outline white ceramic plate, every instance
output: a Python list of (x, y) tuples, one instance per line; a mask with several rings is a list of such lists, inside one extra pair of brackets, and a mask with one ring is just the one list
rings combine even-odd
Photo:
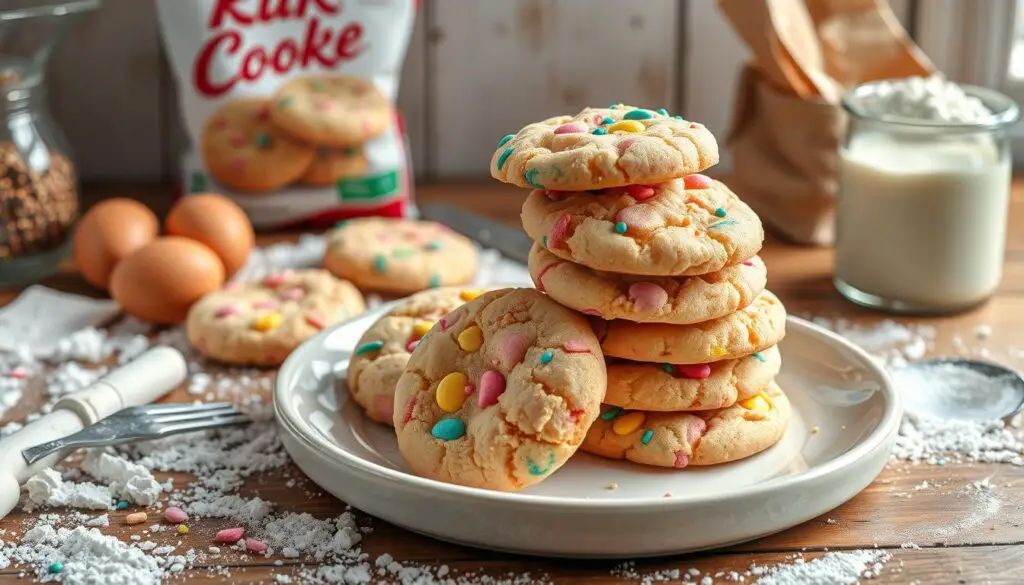
[(797, 318), (790, 318), (782, 346), (783, 366), (778, 381), (792, 403), (793, 413), (788, 430), (779, 444), (747, 460), (709, 468), (661, 469), (603, 459), (580, 452), (545, 482), (518, 493), (502, 493), (447, 484), (410, 475), (398, 450), (393, 428), (371, 422), (347, 395), (344, 382), (347, 360), (360, 335), (387, 310), (386, 306), (327, 330), (306, 342), (288, 358), (277, 376), (274, 403), (285, 447), (302, 470), (327, 491), (363, 511), (410, 530), (465, 545), (537, 555), (610, 558), (664, 555), (729, 545), (785, 530), (835, 508), (865, 488), (886, 465), (902, 413), (898, 398), (884, 372), (864, 352), (833, 334)]

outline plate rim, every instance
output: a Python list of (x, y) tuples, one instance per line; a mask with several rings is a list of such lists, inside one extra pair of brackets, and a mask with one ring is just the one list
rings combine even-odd
[(879, 392), (883, 396), (885, 408), (876, 428), (852, 448), (823, 464), (793, 475), (768, 479), (761, 483), (702, 494), (679, 494), (669, 498), (650, 496), (616, 500), (527, 494), (519, 492), (505, 492), (451, 484), (392, 469), (355, 456), (339, 448), (317, 434), (307, 434), (293, 417), (286, 402), (291, 388), (286, 388), (283, 380), (297, 378), (297, 370), (314, 359), (306, 356), (321, 346), (327, 337), (355, 320), (370, 317), (375, 313), (383, 315), (395, 301), (326, 329), (303, 343), (292, 352), (281, 367), (275, 380), (273, 399), (275, 418), (295, 439), (355, 473), (374, 476), (403, 484), (407, 487), (449, 497), (468, 498), (490, 504), (500, 503), (539, 508), (556, 507), (565, 511), (607, 511), (611, 510), (632, 511), (647, 510), (654, 507), (666, 512), (702, 505), (721, 504), (738, 498), (765, 497), (779, 490), (801, 490), (870, 456), (898, 432), (903, 410), (900, 398), (887, 372), (866, 351), (837, 334), (802, 318), (791, 315), (787, 316), (787, 328), (794, 327), (853, 353), (881, 382)]

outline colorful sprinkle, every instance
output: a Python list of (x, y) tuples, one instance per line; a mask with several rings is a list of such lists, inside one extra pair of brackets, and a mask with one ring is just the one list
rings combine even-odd
[(385, 272), (386, 268), (386, 258), (381, 254), (377, 254), (374, 258), (373, 263), (373, 267), (376, 272), (381, 273)]
[(364, 344), (355, 349), (355, 355), (363, 355), (375, 351), (380, 350), (384, 346), (384, 342), (379, 340), (375, 340)]
[(283, 318), (281, 314), (275, 312), (258, 316), (251, 324), (251, 328), (256, 331), (263, 332), (271, 331), (281, 325)]
[(269, 134), (265, 133), (258, 133), (255, 138), (255, 143), (258, 147), (262, 148), (266, 148), (270, 145), (271, 141)]
[(555, 460), (555, 455), (553, 451), (550, 451), (548, 461), (546, 466), (542, 468), (529, 457), (527, 459), (528, 472), (534, 476), (541, 476), (546, 474), (554, 466)]
[(683, 120), (683, 117), (680, 115), (675, 115), (674, 117), (673, 115), (673, 119), (679, 120)]
[(610, 421), (614, 419), (621, 413), (623, 409), (619, 407), (613, 407), (608, 410), (604, 412), (600, 415), (600, 418), (605, 421)]
[(507, 331), (498, 333), (493, 343), (493, 347), (500, 366), (507, 371), (522, 362), (528, 349), (532, 342), (531, 338), (523, 332), (519, 331), (512, 332)]
[(429, 251), (438, 251), (441, 247), (441, 242), (437, 241), (433, 241), (425, 245), (424, 248)]
[(620, 156), (624, 155), (627, 149), (638, 141), (634, 138), (626, 138), (619, 141), (616, 145), (617, 150)]
[(442, 279), (440, 275), (436, 274), (432, 274), (428, 282), (428, 286), (432, 288), (436, 288), (442, 286)]
[(723, 208), (716, 208), (714, 212), (714, 214), (718, 217), (722, 218), (727, 216), (727, 211)]
[(456, 412), (461, 408), (466, 397), (463, 391), (468, 382), (467, 376), (460, 372), (452, 372), (443, 377), (437, 387), (435, 396), (438, 406), (444, 411), (450, 413)]
[(685, 189), (707, 189), (713, 186), (713, 180), (702, 174), (692, 174), (685, 176), (683, 179)]
[(497, 161), (497, 169), (500, 171), (507, 160), (514, 150), (514, 147), (509, 147), (501, 153)]
[(262, 541), (257, 539), (251, 538), (247, 538), (245, 541), (245, 547), (247, 551), (252, 553), (259, 554), (264, 553), (267, 549), (267, 545)]
[(737, 222), (734, 220), (722, 220), (709, 225), (707, 229), (711, 230), (712, 229), (718, 229), (726, 227), (731, 225), (735, 225)]
[(467, 397), (471, 395), (472, 395), (475, 390), (475, 388), (473, 384), (467, 384), (464, 388), (464, 393)]
[(506, 144), (514, 138), (514, 135), (510, 134), (509, 134), (500, 139), (497, 145), (497, 148), (500, 148)]
[(271, 288), (275, 288), (279, 286), (285, 282), (288, 274), (282, 273), (276, 273), (267, 276), (262, 283), (265, 287)]
[(412, 353), (421, 341), (421, 339), (413, 338), (407, 342), (406, 346), (406, 350), (408, 353)]
[(460, 299), (467, 302), (473, 300), (478, 297), (482, 295), (484, 291), (480, 289), (468, 289), (460, 291), (459, 296)]
[(654, 117), (654, 113), (648, 110), (642, 109), (635, 109), (628, 112), (624, 115), (624, 120), (641, 120), (650, 119)]
[(642, 185), (631, 185), (626, 188), (627, 194), (639, 202), (645, 201), (651, 198), (655, 195), (655, 189), (651, 187)]
[(601, 122), (602, 125), (607, 125), (612, 124), (616, 121), (612, 118), (610, 117), (604, 117), (602, 121)]
[(145, 512), (137, 512), (126, 515), (125, 520), (126, 524), (131, 525), (135, 525), (140, 524), (148, 520), (148, 514)]
[(188, 534), (190, 530), (188, 526), (184, 524), (181, 524), (177, 526), (177, 532), (182, 535)]
[(645, 126), (640, 122), (633, 120), (622, 120), (610, 126), (608, 130), (610, 132), (641, 133), (645, 131)]
[(313, 91), (323, 91), (325, 88), (325, 84), (321, 81), (315, 80), (310, 82), (310, 86)]
[(230, 528), (221, 530), (216, 533), (214, 538), (215, 542), (223, 544), (233, 544), (239, 541), (244, 534), (244, 527), (237, 527), (235, 528)]
[(653, 430), (647, 429), (643, 434), (640, 442), (644, 445), (648, 445), (653, 438), (654, 434)]
[(766, 362), (766, 358), (760, 352), (752, 354), (752, 357), (763, 363)]
[(411, 249), (407, 248), (397, 248), (392, 251), (392, 257), (400, 259), (407, 258), (411, 257), (415, 255), (415, 251)]
[(587, 126), (579, 122), (570, 122), (557, 127), (554, 131), (554, 134), (560, 134), (583, 133), (587, 131)]
[(620, 417), (616, 418), (612, 425), (612, 429), (615, 434), (620, 436), (624, 436), (629, 434), (641, 427), (645, 420), (645, 415), (641, 412), (631, 412)]
[(652, 207), (644, 204), (627, 206), (617, 212), (614, 218), (616, 222), (622, 222), (628, 225), (632, 229), (642, 232), (648, 232), (657, 228), (665, 225), (664, 218), (657, 213)]
[(121, 510), (127, 509), (129, 507), (129, 503), (127, 501), (123, 500), (119, 500), (116, 505), (116, 509)]
[(692, 364), (690, 365), (676, 365), (674, 368), (674, 375), (678, 375), (687, 379), (697, 379), (701, 380), (706, 379), (711, 375), (711, 368), (710, 364)]
[(543, 188), (543, 186), (535, 182), (536, 177), (541, 172), (537, 169), (528, 169), (524, 171), (524, 179), (527, 184), (533, 187), (538, 189)]
[(563, 350), (568, 353), (590, 353), (591, 351), (587, 344), (581, 340), (569, 340), (563, 343)]
[(300, 300), (306, 296), (306, 292), (303, 288), (299, 287), (296, 287), (282, 291), (279, 295), (282, 299), (292, 301), (296, 301)]
[(496, 403), (506, 388), (506, 380), (503, 374), (495, 370), (489, 370), (484, 372), (481, 376), (479, 384), (479, 392), (477, 401), (478, 407), (485, 408)]
[(405, 424), (411, 421), (413, 416), (415, 406), (417, 401), (417, 397), (413, 396), (406, 404), (403, 415), (403, 420)]
[(712, 357), (717, 358), (721, 357), (727, 354), (728, 352), (725, 347), (721, 346), (713, 346), (710, 353)]
[(689, 457), (687, 454), (680, 451), (681, 452), (676, 452), (676, 455), (674, 463), (674, 468), (684, 468), (688, 466), (689, 462)]
[(52, 562), (48, 567), (49, 573), (54, 574), (61, 573), (64, 568), (63, 564), (59, 562)]
[(167, 508), (164, 512), (164, 517), (168, 522), (178, 524), (189, 520), (189, 515), (184, 510), (179, 507), (172, 506)]
[(553, 352), (550, 350), (546, 350), (540, 356), (539, 361), (543, 366), (551, 362), (553, 358)]
[(675, 369), (673, 365), (668, 363), (664, 363), (660, 366), (662, 370), (663, 371), (674, 376), (676, 373)]
[(565, 243), (565, 241), (568, 236), (571, 219), (570, 215), (566, 213), (558, 218), (553, 226), (548, 241), (544, 244), (547, 248), (549, 243), (551, 249), (560, 249)]
[(773, 408), (770, 399), (762, 392), (754, 396), (737, 402), (742, 408), (758, 412), (769, 412)]
[(449, 441), (461, 438), (465, 433), (465, 424), (462, 420), (455, 418), (447, 418), (439, 421), (432, 427), (431, 432), (432, 436), (443, 441)]
[(597, 135), (603, 135), (607, 134), (608, 131), (606, 129), (598, 127), (599, 128), (595, 128), (592, 132), (592, 134)]
[(312, 313), (308, 313), (304, 315), (304, 319), (306, 323), (317, 329), (322, 329), (326, 326), (326, 322), (324, 320), (320, 315)]
[(668, 300), (668, 294), (664, 288), (652, 282), (635, 282), (628, 288), (628, 298), (633, 302), (636, 309), (642, 311), (649, 311), (661, 308), (667, 304)]
[(749, 260), (742, 262), (742, 265), (747, 266), (754, 266), (754, 262), (750, 260)]
[(482, 331), (477, 325), (473, 325), (463, 330), (458, 336), (457, 341), (459, 346), (463, 351), (470, 352), (475, 352), (479, 350), (483, 343), (483, 336)]
[(427, 334), (433, 326), (435, 322), (429, 321), (424, 320), (422, 321), (417, 321), (413, 326), (413, 333), (417, 338), (421, 338)]
[(626, 234), (628, 227), (626, 223), (621, 221), (616, 223), (614, 227), (614, 231), (619, 234)]
[(656, 110), (657, 113), (664, 116), (668, 116), (669, 114), (666, 108), (658, 108), (660, 109)]
[(613, 110), (617, 109), (617, 104), (612, 104), (608, 106), (608, 109), (612, 109)]
[(238, 305), (234, 303), (228, 303), (217, 308), (214, 314), (215, 318), (224, 318), (233, 315), (237, 314), (241, 311)]
[(541, 240), (541, 244), (543, 248), (547, 249), (548, 245), (548, 236), (542, 236)]

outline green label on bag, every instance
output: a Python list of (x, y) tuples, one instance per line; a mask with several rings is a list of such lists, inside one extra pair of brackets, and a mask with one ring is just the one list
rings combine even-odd
[(383, 174), (353, 178), (342, 178), (336, 183), (339, 198), (343, 200), (352, 200), (373, 199), (394, 193), (398, 188), (398, 171), (392, 171)]

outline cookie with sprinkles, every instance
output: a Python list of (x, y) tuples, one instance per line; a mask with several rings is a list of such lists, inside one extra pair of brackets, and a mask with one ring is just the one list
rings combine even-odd
[(783, 437), (791, 412), (789, 400), (773, 381), (764, 391), (724, 409), (693, 412), (648, 412), (603, 405), (601, 414), (588, 433), (580, 450), (611, 459), (625, 459), (639, 464), (680, 469), (690, 466), (704, 466), (730, 462), (746, 458), (768, 449)]
[(364, 173), (368, 169), (369, 163), (360, 146), (351, 146), (338, 149), (323, 147), (317, 149), (315, 157), (310, 165), (298, 180), (301, 184), (322, 186), (333, 185), (343, 178)]
[(535, 242), (541, 242), (551, 254), (594, 269), (625, 274), (679, 276), (708, 274), (747, 260), (756, 255), (762, 246), (764, 234), (760, 219), (746, 204), (722, 183), (697, 174), (655, 185), (635, 185), (582, 193), (541, 190), (533, 190), (525, 201), (522, 210), (523, 228)]
[(476, 273), (478, 258), (476, 247), (471, 241), (439, 223), (392, 218), (368, 217), (346, 221), (329, 233), (323, 265), (336, 276), (350, 280), (362, 289), (402, 295), (436, 287), (465, 285), (472, 281)]
[(688, 325), (679, 325), (656, 323), (639, 323), (623, 320), (606, 321), (595, 318), (591, 319), (605, 355), (639, 362), (681, 364), (701, 364), (741, 358), (767, 349), (778, 344), (785, 337), (786, 312), (781, 301), (766, 289), (747, 307), (715, 320)]
[(781, 355), (776, 346), (745, 357), (702, 364), (643, 363), (607, 357), (608, 390), (604, 400), (606, 404), (628, 409), (669, 412), (720, 409), (755, 395), (765, 389), (778, 374), (781, 367)]
[(503, 491), (516, 491), (545, 480), (574, 454), (596, 417), (606, 386), (605, 364), (596, 339), (582, 316), (558, 304), (534, 289), (505, 289), (489, 292), (455, 310), (436, 324), (411, 355), (396, 389), (394, 421), (400, 450), (412, 473), (443, 482)]
[(764, 263), (756, 256), (739, 264), (728, 266), (719, 271), (697, 276), (644, 276), (598, 271), (562, 259), (535, 243), (529, 254), (529, 271), (536, 286), (561, 304), (579, 311), (608, 320), (623, 319), (638, 322), (689, 324), (712, 320), (732, 313), (749, 305), (765, 289), (767, 273)]
[(486, 290), (452, 287), (447, 287), (420, 292), (402, 301), (372, 325), (359, 340), (350, 361), (347, 376), (347, 394), (365, 410), (369, 418), (379, 423), (393, 425), (395, 387), (414, 349), (440, 319), (456, 308), (482, 294)]
[(393, 116), (392, 107), (387, 99), (369, 79), (342, 75), (317, 75), (297, 78), (282, 85), (272, 98), (271, 117), (278, 126), (299, 140), (318, 145), (340, 148), (362, 144), (381, 134), (391, 126)]
[(490, 164), (491, 174), (495, 179), (523, 187), (559, 190), (586, 190), (638, 184), (655, 184), (706, 170), (718, 163), (719, 157), (717, 141), (710, 131), (702, 125), (670, 114), (664, 109), (650, 110), (618, 104), (603, 108), (588, 108), (574, 116), (559, 116), (525, 126), (517, 132), (500, 138)]
[(191, 345), (204, 356), (227, 363), (241, 365), (271, 366), (280, 365), (299, 344), (324, 328), (366, 311), (363, 297), (351, 283), (337, 278), (321, 268), (271, 274), (263, 279), (243, 284), (229, 284), (221, 290), (206, 295), (191, 307), (186, 322), (186, 334)]
[(258, 193), (278, 189), (298, 179), (309, 167), (315, 156), (314, 148), (296, 140), (270, 122), (270, 101), (259, 98), (246, 98), (226, 102), (208, 119), (202, 130), (200, 141), (203, 160), (208, 171), (220, 184), (237, 191)]

